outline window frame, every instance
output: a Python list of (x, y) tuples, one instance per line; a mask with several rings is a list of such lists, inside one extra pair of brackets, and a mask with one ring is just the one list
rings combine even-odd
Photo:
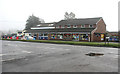
[[(81, 29), (82, 28), (85, 28), (85, 25), (81, 25)], [(84, 26), (84, 27), (83, 27), (83, 26)]]
[[(93, 28), (93, 25), (89, 25), (89, 29), (90, 28)], [(91, 27), (91, 26), (92, 26), (92, 27)]]
[[(67, 28), (72, 28), (71, 27), (71, 25), (67, 25)], [(69, 26), (70, 27), (68, 27), (68, 26)]]
[(65, 26), (61, 26), (61, 28), (65, 28)]
[(73, 28), (77, 28), (77, 25), (73, 25)]

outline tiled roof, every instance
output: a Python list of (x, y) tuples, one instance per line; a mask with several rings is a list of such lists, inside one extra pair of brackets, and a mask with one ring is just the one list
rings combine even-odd
[(86, 18), (74, 19), (62, 20), (56, 23), (55, 25), (78, 25), (91, 24), (92, 25), (97, 23), (102, 17), (98, 17), (96, 18)]

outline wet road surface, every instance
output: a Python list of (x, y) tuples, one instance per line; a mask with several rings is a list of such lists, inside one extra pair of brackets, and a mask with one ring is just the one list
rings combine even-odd
[[(0, 57), (2, 57), (1, 62), (2, 60), (2, 71), (5, 72), (118, 72), (118, 49), (116, 48), (97, 47), (85, 46), (72, 45), (58, 44), (40, 43), (23, 42), (17, 41), (16, 41), (2, 41), (2, 54), (0, 51)], [(91, 52), (97, 53), (101, 53), (105, 55), (97, 56), (92, 56), (84, 55)]]

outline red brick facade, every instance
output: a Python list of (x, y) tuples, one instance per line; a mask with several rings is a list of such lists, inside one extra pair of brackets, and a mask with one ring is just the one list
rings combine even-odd
[[(92, 31), (91, 36), (91, 41), (103, 41), (105, 40), (101, 40), (101, 34), (104, 34), (105, 37), (106, 29), (106, 25), (103, 20), (104, 19), (100, 19), (96, 24), (96, 28)], [(95, 23), (94, 26), (95, 28)], [(96, 34), (95, 35), (95, 33), (96, 33)]]

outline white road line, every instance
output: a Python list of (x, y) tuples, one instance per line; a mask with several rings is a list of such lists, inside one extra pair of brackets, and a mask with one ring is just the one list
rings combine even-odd
[(2, 60), (1, 59), (2, 62), (6, 61), (10, 61), (16, 59), (14, 58), (10, 58), (12, 59)]
[(67, 50), (71, 50), (69, 49), (64, 49)]
[(31, 53), (33, 52), (23, 50), (22, 52), (25, 53)]
[(0, 54), (0, 57), (4, 55), (8, 55), (6, 54)]
[(119, 49), (117, 48), (106, 48), (109, 49)]

